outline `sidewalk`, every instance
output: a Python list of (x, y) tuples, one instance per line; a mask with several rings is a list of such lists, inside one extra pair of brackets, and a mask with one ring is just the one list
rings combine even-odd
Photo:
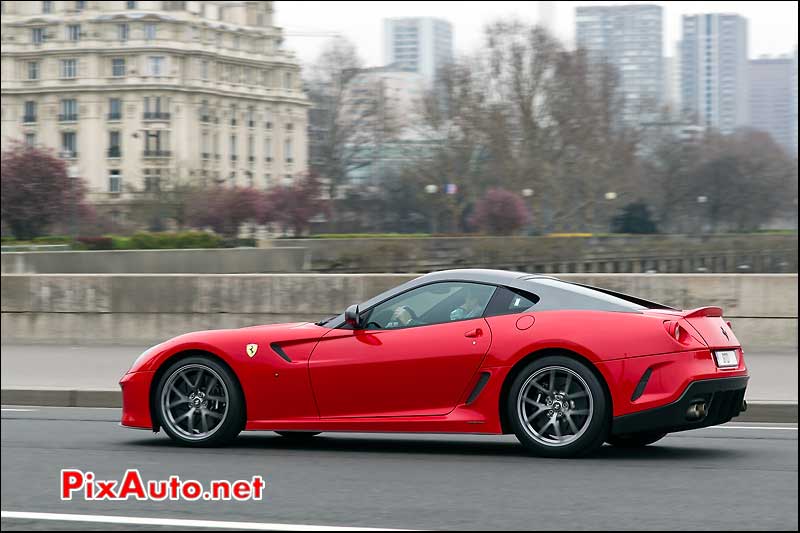
[[(51, 405), (113, 406), (119, 403), (119, 380), (140, 353), (149, 346), (105, 346), (1, 345), (0, 350), (0, 382), (2, 386), (2, 404), (45, 403)], [(749, 351), (745, 354), (751, 377), (746, 398), (751, 407), (741, 418), (752, 419), (753, 415), (770, 419), (758, 421), (775, 421), (776, 412), (793, 411), (795, 423), (797, 419), (798, 385), (798, 352), (788, 350), (767, 352)]]

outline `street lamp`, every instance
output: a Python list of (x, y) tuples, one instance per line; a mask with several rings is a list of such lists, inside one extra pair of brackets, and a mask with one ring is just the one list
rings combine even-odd
[(534, 190), (530, 188), (526, 188), (521, 191), (522, 196), (528, 198), (534, 195)]
[(615, 192), (611, 191), (610, 192), (606, 192), (604, 196), (606, 200), (612, 201), (616, 199), (618, 196), (619, 195)]
[[(429, 215), (431, 226), (431, 233), (433, 234), (437, 233), (437, 222), (434, 210), (434, 206), (432, 201), (430, 201), (431, 207), (430, 206), (431, 211)], [(430, 185), (426, 185), (424, 189), (426, 193), (432, 197), (433, 195), (437, 193), (439, 189), (437, 185), (433, 184), (428, 184)]]
[(77, 164), (73, 163), (68, 166), (68, 176), (71, 186), (70, 197), (70, 232), (73, 239), (77, 237), (77, 199), (76, 195), (72, 194), (76, 191), (78, 185), (77, 181), (79, 178), (79, 168)]
[[(696, 200), (698, 204), (702, 206), (708, 203), (709, 198), (705, 195), (699, 195)], [(706, 212), (706, 223), (702, 225), (701, 229), (703, 233), (708, 233), (710, 230), (710, 221)]]

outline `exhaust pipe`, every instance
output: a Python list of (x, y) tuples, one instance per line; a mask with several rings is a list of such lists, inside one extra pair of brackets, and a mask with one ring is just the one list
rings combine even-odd
[(706, 406), (705, 402), (698, 402), (691, 405), (686, 412), (686, 416), (687, 420), (694, 421), (700, 420), (706, 416)]

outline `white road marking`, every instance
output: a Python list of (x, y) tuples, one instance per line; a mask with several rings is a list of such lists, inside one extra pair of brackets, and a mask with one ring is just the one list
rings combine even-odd
[(761, 430), (783, 430), (798, 431), (798, 427), (791, 427), (769, 426), (710, 426), (700, 429), (738, 429)]
[(28, 512), (0, 511), (0, 517), (4, 519), (17, 519), (82, 522), (153, 526), (183, 527), (190, 528), (205, 528), (251, 530), (309, 531), (402, 531), (389, 529), (310, 525), (296, 524), (201, 520), (189, 519), (176, 519), (121, 516), (69, 514)]
[(27, 412), (36, 411), (36, 409), (30, 409), (10, 408), (2, 408), (1, 411), (16, 412)]

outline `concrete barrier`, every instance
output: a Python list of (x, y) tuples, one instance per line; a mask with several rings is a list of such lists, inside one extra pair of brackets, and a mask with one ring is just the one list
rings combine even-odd
[(311, 252), (313, 272), (427, 272), (440, 269), (469, 267), (500, 268), (540, 273), (636, 273), (640, 272), (677, 273), (797, 273), (798, 242), (796, 234), (698, 234), (692, 235), (527, 236), (481, 236), (414, 238), (279, 239), (265, 241), (264, 245), (307, 247)]
[(222, 274), (296, 272), (310, 269), (310, 251), (301, 247), (277, 247), (267, 249), (259, 248), (205, 249), (155, 250), (75, 251), (41, 252), (13, 252), (0, 254), (3, 274), (38, 273), (42, 274), (67, 273), (218, 273)]
[[(313, 320), (340, 313), (350, 304), (363, 301), (380, 292), (414, 277), (410, 274), (243, 274), (236, 275), (200, 274), (110, 274), (82, 275), (7, 274), (2, 276), (2, 343), (84, 343), (135, 344), (155, 342), (192, 330), (242, 327), (256, 324)], [(707, 305), (721, 305), (744, 345), (760, 349), (797, 347), (798, 296), (797, 274), (733, 275), (629, 274), (560, 275), (562, 279), (606, 287), (686, 309)]]

